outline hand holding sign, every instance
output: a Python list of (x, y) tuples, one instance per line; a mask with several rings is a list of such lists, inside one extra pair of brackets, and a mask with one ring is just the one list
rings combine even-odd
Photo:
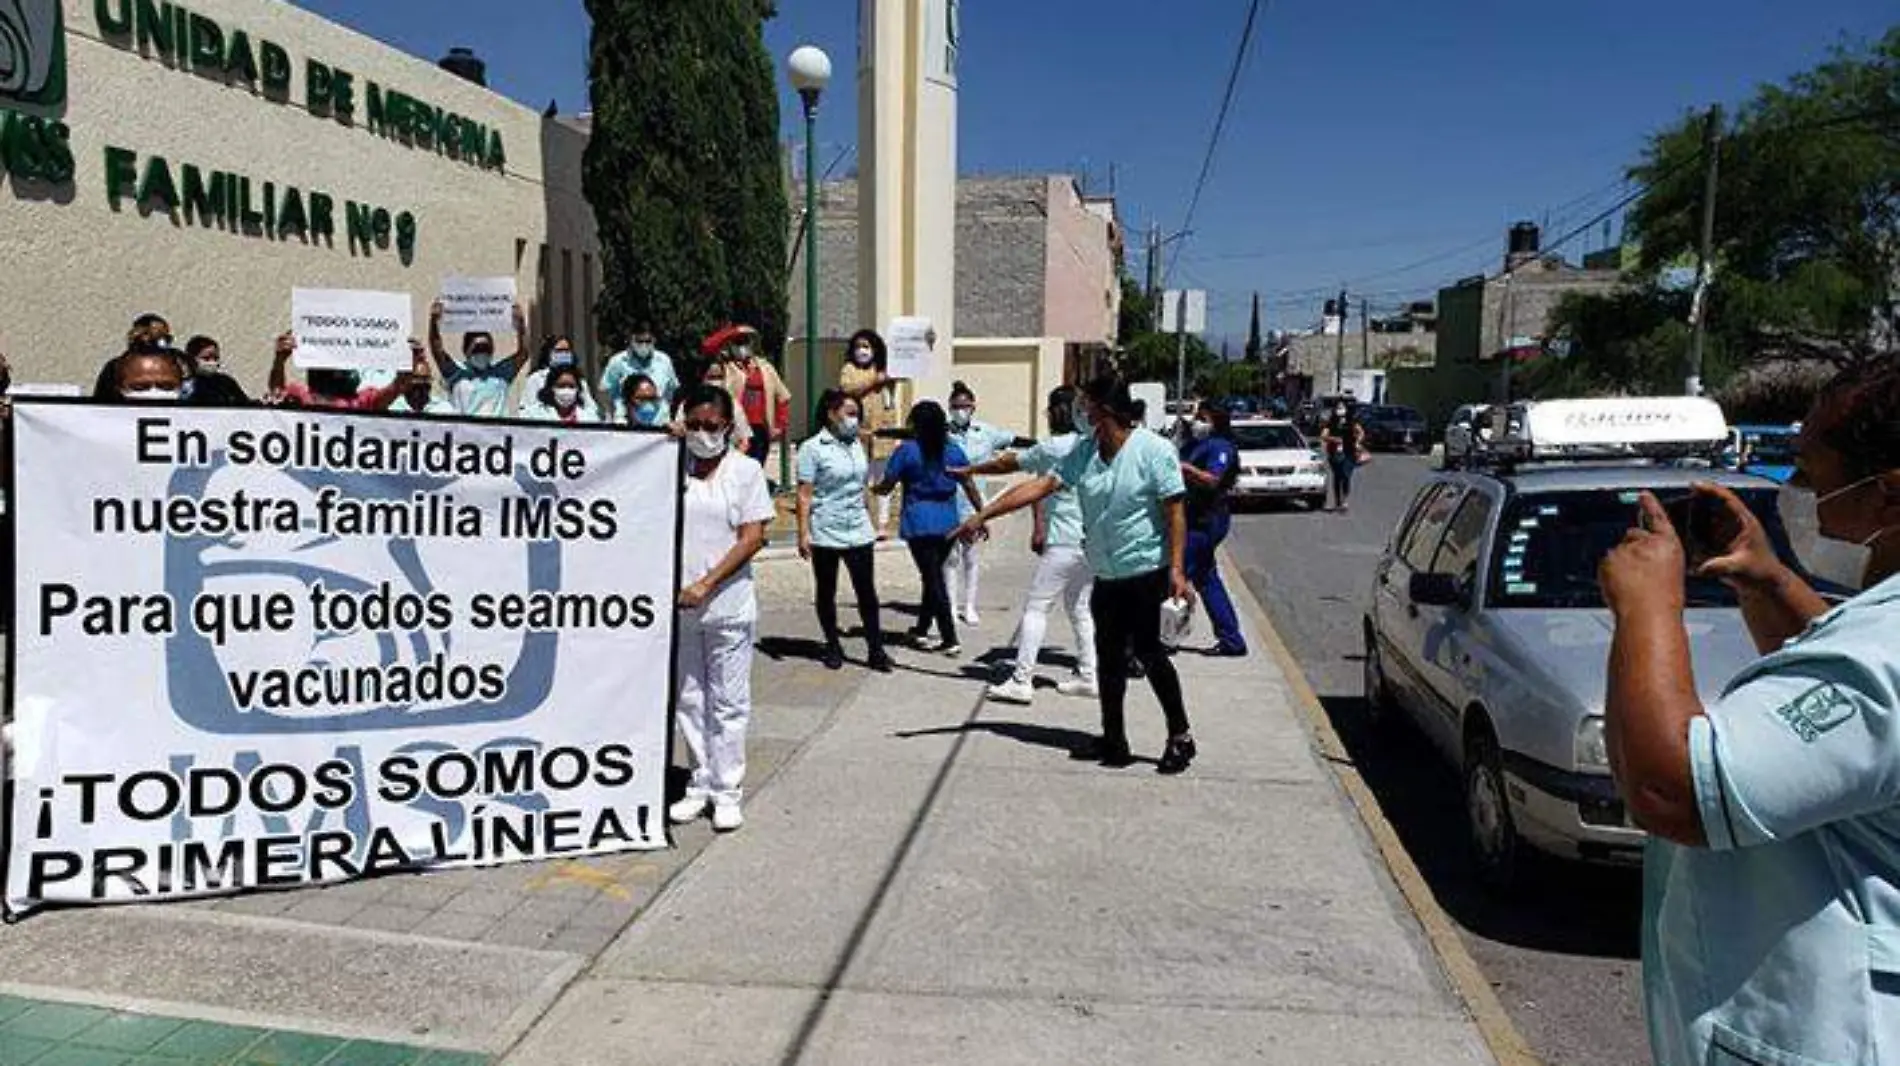
[(406, 343), (414, 322), (410, 296), (405, 293), (297, 289), (293, 291), (292, 316), (296, 365), (301, 369), (329, 369), (403, 372), (411, 366)]
[(519, 318), (516, 284), (514, 277), (476, 278), (450, 277), (441, 281), (441, 295), (438, 305), (441, 309), (441, 329), (446, 332), (458, 333), (477, 332), (499, 333), (517, 329)]

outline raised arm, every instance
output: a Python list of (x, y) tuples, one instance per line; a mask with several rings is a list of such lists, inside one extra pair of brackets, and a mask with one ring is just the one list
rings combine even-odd
[(528, 353), (528, 341), (525, 314), (520, 304), (516, 303), (512, 308), (513, 325), (517, 340), (516, 350), (510, 357), (511, 375), (518, 378), (531, 363)]
[(968, 467), (950, 471), (954, 475), (973, 477), (1003, 476), (1018, 473), (1021, 469), (1020, 458), (1016, 452), (1005, 452), (985, 462)]
[(447, 352), (441, 336), (440, 323), (443, 313), (443, 306), (439, 300), (432, 303), (430, 310), (428, 340), (429, 350), (439, 373), (446, 382), (457, 369), (457, 365)]
[(295, 350), (296, 344), (293, 333), (286, 332), (277, 338), (274, 351), (272, 364), (267, 384), (269, 393), (274, 396), (281, 395), (287, 383), (287, 365)]
[(978, 513), (964, 522), (952, 536), (960, 538), (977, 535), (989, 523), (1049, 498), (1061, 490), (1063, 482), (1053, 474), (1019, 482), (993, 501), (979, 508)]
[(1720, 503), (1714, 537), (1722, 554), (1699, 563), (1697, 574), (1720, 579), (1735, 591), (1746, 623), (1759, 652), (1765, 656), (1779, 650), (1788, 641), (1804, 632), (1813, 621), (1830, 610), (1828, 603), (1793, 570), (1781, 562), (1764, 527), (1739, 497), (1722, 486), (1706, 483), (1695, 485), (1695, 491)]

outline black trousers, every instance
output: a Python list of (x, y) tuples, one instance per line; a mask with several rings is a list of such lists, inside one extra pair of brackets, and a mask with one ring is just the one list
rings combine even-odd
[(923, 596), (919, 621), (912, 631), (918, 637), (926, 636), (933, 624), (937, 626), (940, 638), (950, 644), (959, 643), (944, 569), (953, 542), (946, 536), (909, 538), (907, 545), (921, 577)]
[(1095, 622), (1100, 694), (1104, 738), (1111, 747), (1127, 747), (1124, 707), (1128, 683), (1130, 651), (1144, 669), (1148, 681), (1162, 707), (1170, 737), (1180, 736), (1191, 730), (1178, 675), (1160, 640), (1160, 612), (1170, 593), (1170, 572), (1165, 569), (1121, 580), (1096, 580), (1090, 601)]
[(827, 646), (837, 647), (840, 642), (837, 618), (836, 600), (840, 562), (849, 573), (869, 651), (874, 655), (882, 649), (879, 600), (874, 579), (874, 545), (867, 544), (850, 549), (835, 549), (813, 546), (811, 559), (816, 585), (816, 611)]

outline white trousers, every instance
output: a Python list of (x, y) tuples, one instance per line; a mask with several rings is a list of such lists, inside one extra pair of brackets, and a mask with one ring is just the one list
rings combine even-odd
[[(896, 492), (891, 494), (874, 496), (875, 521), (877, 534), (882, 535), (889, 529), (891, 513)], [(873, 486), (881, 484), (888, 464), (888, 460), (875, 458), (869, 462), (868, 483)]]
[(688, 611), (679, 616), (680, 629), (678, 657), (679, 691), (676, 706), (676, 724), (694, 762), (686, 797), (706, 798), (718, 803), (736, 803), (741, 799), (745, 765), (745, 744), (751, 709), (751, 675), (756, 622), (703, 624)]
[(1032, 579), (1018, 631), (1014, 681), (1033, 686), (1039, 654), (1045, 640), (1049, 615), (1057, 603), (1066, 611), (1075, 634), (1079, 678), (1094, 683), (1097, 677), (1094, 622), (1090, 605), (1094, 576), (1082, 547), (1050, 546), (1045, 549)]
[(979, 546), (974, 543), (952, 543), (945, 564), (945, 586), (948, 593), (952, 612), (960, 618), (963, 613), (977, 610), (980, 575), (980, 561)]

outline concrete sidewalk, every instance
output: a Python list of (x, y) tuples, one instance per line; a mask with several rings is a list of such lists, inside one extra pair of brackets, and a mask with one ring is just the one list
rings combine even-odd
[[(1490, 1063), (1490, 1055), (1297, 716), (1285, 676), (1267, 654), (1239, 661), (1179, 656), (1203, 757), (1185, 778), (1159, 778), (1150, 764), (1114, 773), (1066, 757), (1096, 727), (1096, 706), (1045, 692), (1032, 710), (982, 703), (983, 666), (910, 656), (894, 682), (863, 685), (749, 806), (747, 830), (705, 852), (566, 992), (505, 1061), (508, 1066), (616, 1066), (629, 1063), (1230, 1063)], [(1013, 532), (988, 549), (984, 629), (963, 636), (971, 655), (1008, 639), (1031, 560)], [(1158, 709), (1139, 682), (1129, 712), (1137, 753), (1157, 756), (1165, 738)]]

